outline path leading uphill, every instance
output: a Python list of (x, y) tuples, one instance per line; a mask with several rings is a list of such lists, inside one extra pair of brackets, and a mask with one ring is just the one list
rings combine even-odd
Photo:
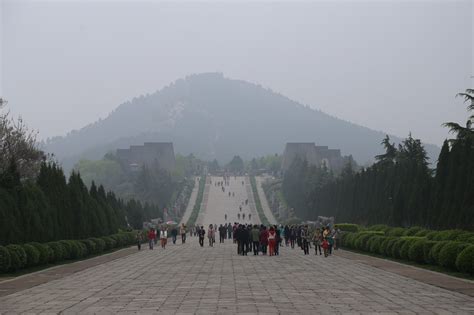
[[(252, 192), (248, 188), (249, 185), (248, 178), (241, 176), (230, 176), (229, 185), (219, 186), (216, 183), (224, 181), (222, 177), (213, 176), (208, 178), (208, 194), (207, 199), (202, 208), (197, 220), (197, 224), (207, 226), (210, 224), (217, 224), (232, 223), (236, 222), (250, 224), (260, 224), (260, 220), (257, 213), (254, 204)], [(224, 218), (227, 214), (227, 220)], [(246, 204), (246, 199), (249, 202)], [(249, 220), (249, 213), (251, 216)], [(222, 189), (224, 186), (224, 192)], [(243, 217), (245, 214), (245, 220)]]

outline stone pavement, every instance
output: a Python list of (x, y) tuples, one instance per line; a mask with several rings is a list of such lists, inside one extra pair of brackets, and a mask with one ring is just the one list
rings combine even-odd
[(28, 312), (33, 313), (135, 313), (190, 314), (246, 314), (291, 314), (346, 313), (363, 314), (374, 313), (407, 314), (474, 314), (474, 298), (440, 288), (337, 255), (326, 258), (314, 255), (304, 256), (300, 249), (281, 248), (281, 256), (276, 257), (260, 256), (237, 256), (235, 245), (229, 242), (211, 247), (199, 248), (197, 238), (191, 237), (186, 244), (169, 245), (166, 249), (145, 250), (101, 264), (31, 288), (5, 296), (0, 297), (0, 313)]

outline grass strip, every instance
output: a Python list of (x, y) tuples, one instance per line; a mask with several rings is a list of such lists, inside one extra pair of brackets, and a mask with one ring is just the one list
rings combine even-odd
[(263, 225), (268, 225), (270, 224), (267, 218), (264, 213), (259, 196), (255, 176), (250, 176), (250, 181), (253, 194), (255, 203), (256, 209), (261, 221)]
[(200, 178), (198, 192), (194, 206), (191, 214), (187, 222), (187, 226), (189, 227), (194, 226), (198, 217), (203, 199), (206, 182), (206, 177), (205, 175)]

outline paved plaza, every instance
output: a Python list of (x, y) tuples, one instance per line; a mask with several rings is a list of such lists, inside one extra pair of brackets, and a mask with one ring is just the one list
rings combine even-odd
[(111, 313), (214, 314), (248, 313), (277, 314), (358, 313), (447, 314), (451, 313), (474, 314), (474, 298), (439, 288), (336, 255), (327, 258), (314, 254), (305, 257), (300, 249), (282, 248), (280, 257), (256, 256), (237, 256), (235, 245), (229, 242), (212, 247), (199, 248), (197, 238), (192, 237), (186, 244), (169, 245), (166, 249), (144, 250), (7, 296), (0, 297), (1, 313), (15, 312), (76, 313)]

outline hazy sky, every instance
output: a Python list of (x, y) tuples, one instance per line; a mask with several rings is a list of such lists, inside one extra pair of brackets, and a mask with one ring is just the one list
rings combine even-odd
[(448, 134), (441, 124), (449, 120), (465, 122), (467, 115), (460, 99), (454, 99), (456, 93), (474, 85), (470, 77), (474, 75), (473, 58), (474, 10), (472, 1), (359, 1), (269, 2), (221, 1), (217, 2), (151, 1), (39, 1), (1, 0), (0, 49), (2, 63), (0, 92), (8, 101), (13, 114), (22, 116), (30, 126), (39, 130), (41, 138), (60, 135), (104, 117), (121, 103), (139, 95), (153, 92), (188, 74), (218, 71), (229, 77), (258, 83), (293, 99), (349, 121), (405, 137), (409, 131), (425, 141), (439, 144)]

